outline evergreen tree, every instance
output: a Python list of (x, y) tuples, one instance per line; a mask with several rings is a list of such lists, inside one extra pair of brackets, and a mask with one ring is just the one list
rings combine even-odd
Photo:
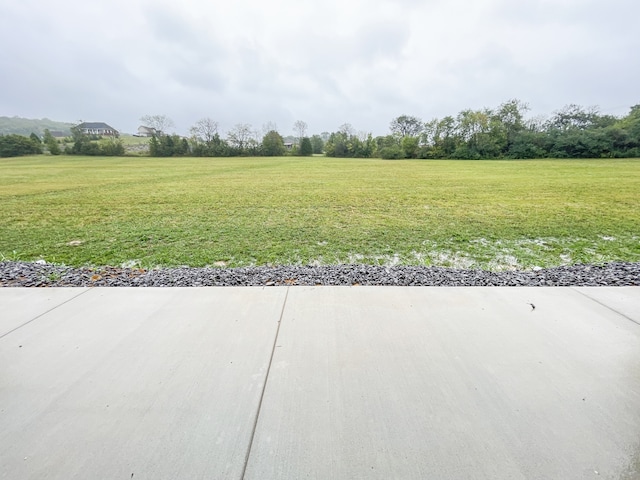
[(311, 141), (308, 137), (303, 137), (301, 141), (299, 154), (302, 156), (311, 156), (313, 153), (313, 149)]

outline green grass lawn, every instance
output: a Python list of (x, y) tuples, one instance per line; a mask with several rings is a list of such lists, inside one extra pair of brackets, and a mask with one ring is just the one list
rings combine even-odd
[(0, 259), (44, 260), (71, 265), (203, 266), (208, 265), (325, 264), (348, 263), (435, 265), (498, 270), (579, 263), (600, 263), (613, 260), (640, 261), (640, 160), (412, 161), (312, 158), (107, 158), (39, 156), (0, 160)]

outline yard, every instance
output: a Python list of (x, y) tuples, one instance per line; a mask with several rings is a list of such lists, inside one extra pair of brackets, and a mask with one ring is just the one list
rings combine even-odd
[(280, 264), (329, 264), (346, 263), (431, 265), (499, 270), (556, 266), (566, 264), (640, 260), (640, 160), (400, 161), (311, 158), (132, 158), (50, 157), (37, 156), (0, 160), (0, 259), (37, 260), (71, 265), (188, 266), (236, 266)]

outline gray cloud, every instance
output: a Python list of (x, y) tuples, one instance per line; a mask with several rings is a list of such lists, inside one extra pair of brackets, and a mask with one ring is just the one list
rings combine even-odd
[(640, 70), (636, 58), (640, 43), (634, 24), (640, 8), (633, 0), (614, 0), (604, 3), (593, 0), (477, 0), (371, 2), (326, 0), (321, 6), (290, 0), (226, 2), (183, 0), (179, 5), (167, 0), (113, 0), (107, 4), (65, 0), (52, 3), (26, 0), (0, 4), (0, 43), (7, 48), (0, 49), (0, 114), (73, 120), (103, 120), (132, 133), (141, 115), (163, 113), (173, 117), (181, 134), (198, 119), (208, 115), (228, 128), (239, 122), (250, 123), (258, 130), (265, 121), (275, 121), (286, 135), (296, 119), (306, 120), (311, 132), (330, 131), (348, 121), (357, 129), (384, 134), (392, 117), (405, 113), (428, 119), (456, 113), (463, 108), (493, 107), (514, 96), (531, 104), (534, 113), (548, 113), (568, 103), (595, 105), (624, 114), (629, 106), (640, 102), (637, 92)]

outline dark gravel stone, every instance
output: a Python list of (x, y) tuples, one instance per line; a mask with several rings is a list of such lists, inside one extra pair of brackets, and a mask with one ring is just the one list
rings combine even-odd
[(464, 270), (436, 267), (402, 266), (387, 267), (356, 264), (319, 266), (246, 267), (229, 269), (180, 267), (148, 270), (131, 268), (101, 267), (89, 267), (75, 268), (38, 262), (24, 262), (2, 261), (0, 265), (0, 287), (70, 287), (74, 286), (129, 287), (133, 286), (146, 287), (244, 286), (335, 285), (444, 286), (640, 286), (640, 263), (614, 262), (601, 265), (578, 265), (558, 267), (533, 271), (513, 271), (495, 272), (480, 270)]

